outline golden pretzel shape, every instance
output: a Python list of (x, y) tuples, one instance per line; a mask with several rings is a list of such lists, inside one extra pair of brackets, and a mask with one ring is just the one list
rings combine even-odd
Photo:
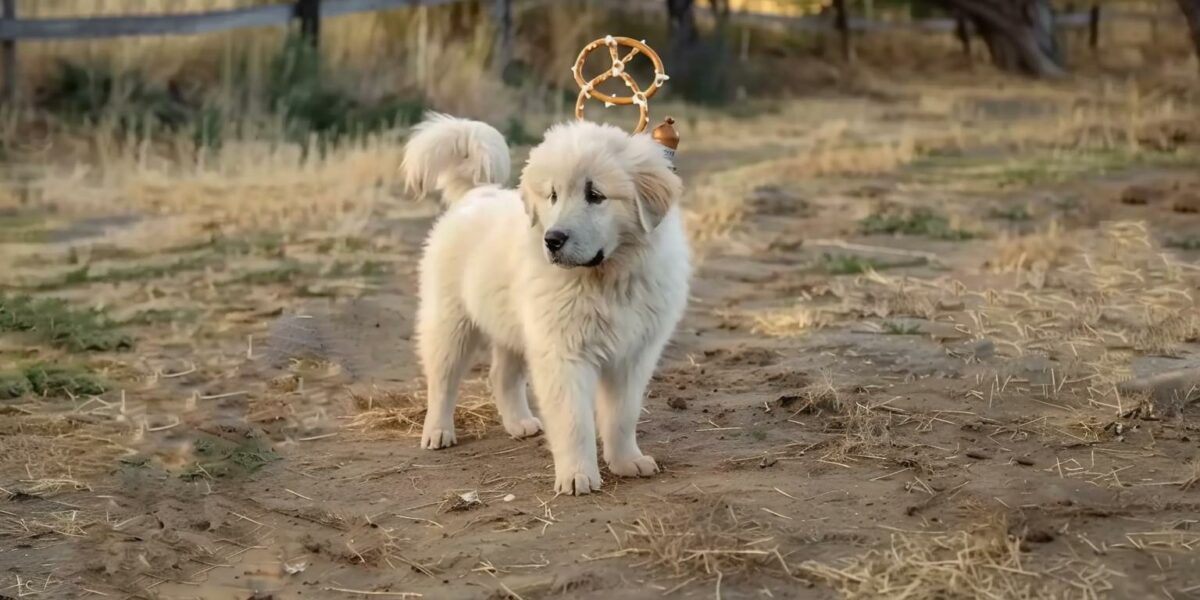
[[(639, 121), (633, 133), (642, 133), (648, 124), (648, 101), (669, 77), (664, 70), (663, 64), (657, 53), (643, 42), (626, 37), (615, 37), (610, 35), (587, 44), (580, 53), (572, 69), (574, 79), (581, 89), (575, 108), (576, 118), (582, 120), (586, 101), (591, 98), (604, 102), (606, 107), (616, 105), (637, 105), (639, 109)], [(644, 92), (635, 80), (625, 70), (625, 65), (640, 53), (648, 57), (653, 63), (656, 78)], [(601, 46), (607, 46), (613, 64), (608, 70), (589, 80), (585, 80), (582, 70), (588, 55)], [(614, 77), (619, 77), (632, 92), (630, 96), (612, 96), (599, 91), (596, 86)], [(618, 53), (621, 46), (632, 48), (623, 58)]]

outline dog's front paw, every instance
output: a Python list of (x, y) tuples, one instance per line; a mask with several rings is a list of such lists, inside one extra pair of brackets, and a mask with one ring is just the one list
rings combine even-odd
[(598, 468), (594, 467), (589, 468), (579, 467), (564, 470), (556, 474), (555, 493), (569, 495), (584, 495), (600, 489), (602, 482)]
[(456, 444), (456, 436), (452, 425), (448, 428), (427, 428), (423, 433), (422, 438), (421, 447), (425, 449), (438, 449), (450, 447)]
[(543, 430), (542, 423), (538, 418), (530, 416), (530, 417), (505, 421), (504, 426), (507, 432), (514, 438), (523, 438), (533, 436), (539, 433)]
[(659, 468), (654, 458), (649, 455), (643, 455), (628, 459), (615, 460), (608, 463), (609, 470), (617, 476), (626, 477), (650, 476), (659, 472)]

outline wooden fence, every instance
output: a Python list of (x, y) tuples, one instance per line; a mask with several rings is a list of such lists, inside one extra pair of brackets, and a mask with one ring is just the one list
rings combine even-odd
[[(16, 11), (16, 0), (0, 0), (0, 66), (4, 70), (3, 92), (6, 99), (15, 98), (17, 82), (17, 42), (21, 40), (87, 39), (138, 36), (194, 35), (244, 28), (298, 24), (302, 35), (315, 45), (319, 43), (320, 22), (322, 18), (395, 9), (451, 4), (461, 0), (292, 0), (278, 4), (198, 13), (77, 18), (20, 19)], [(811, 17), (794, 17), (738, 11), (728, 15), (731, 21), (752, 26), (776, 26), (795, 31), (838, 31), (843, 37), (844, 52), (850, 53), (850, 31), (872, 31), (905, 28), (934, 32), (956, 32), (969, 51), (969, 44), (965, 24), (951, 19), (936, 19), (899, 23), (856, 18), (847, 14), (844, 2), (838, 1), (837, 18), (832, 23), (827, 19)], [(500, 29), (495, 44), (496, 65), (502, 69), (512, 56), (512, 0), (490, 0), (493, 4), (492, 18)], [(1057, 26), (1064, 28), (1086, 28), (1090, 30), (1091, 44), (1096, 45), (1101, 11), (1094, 7), (1091, 11), (1058, 15)], [(613, 2), (610, 8), (622, 10), (663, 10), (659, 0), (627, 1)], [(701, 16), (712, 17), (708, 8), (698, 4), (695, 9)], [(545, 0), (521, 0), (533, 4), (540, 4)]]
[[(135, 36), (192, 35), (244, 28), (278, 26), (297, 23), (303, 36), (314, 44), (318, 44), (321, 18), (392, 9), (450, 4), (460, 0), (294, 0), (289, 3), (196, 13), (77, 18), (18, 19), (15, 0), (0, 0), (0, 63), (4, 70), (3, 92), (6, 98), (14, 98), (16, 91), (17, 73), (16, 44), (18, 40), (90, 39)], [(512, 0), (494, 0), (499, 14), (507, 15)], [(506, 31), (501, 39), (508, 39), (511, 35)], [(510, 18), (501, 23), (512, 23)]]

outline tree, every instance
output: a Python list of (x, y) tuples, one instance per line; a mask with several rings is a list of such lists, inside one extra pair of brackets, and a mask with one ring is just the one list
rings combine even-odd
[[(959, 14), (970, 20), (988, 48), (994, 64), (1001, 69), (1013, 72), (1020, 72), (1037, 77), (1052, 78), (1063, 76), (1065, 72), (1063, 53), (1055, 35), (1055, 19), (1050, 0), (937, 0), (951, 14)], [(1194, 3), (1200, 0), (1179, 0)]]
[(699, 37), (695, 16), (693, 0), (667, 0), (668, 22), (668, 35), (669, 43), (667, 60), (670, 65), (672, 75), (683, 82), (690, 81), (692, 72), (693, 58)]
[(695, 43), (698, 39), (693, 0), (667, 0), (668, 22), (668, 34), (670, 42), (670, 52), (675, 56), (682, 56), (686, 54), (687, 48)]
[(1177, 0), (1184, 14), (1189, 27), (1193, 45), (1196, 51), (1198, 59), (1200, 59), (1200, 0)]

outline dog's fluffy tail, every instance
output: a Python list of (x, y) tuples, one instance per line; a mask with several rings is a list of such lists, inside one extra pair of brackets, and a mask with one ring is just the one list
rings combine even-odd
[(406, 146), (401, 168), (407, 187), (422, 196), (434, 188), (442, 193), (442, 202), (448, 207), (472, 189), (484, 185), (504, 185), (508, 180), (511, 168), (509, 150), (501, 133), (491, 126), (481, 122), (453, 117), (437, 113), (429, 113), (424, 121), (416, 126)]

